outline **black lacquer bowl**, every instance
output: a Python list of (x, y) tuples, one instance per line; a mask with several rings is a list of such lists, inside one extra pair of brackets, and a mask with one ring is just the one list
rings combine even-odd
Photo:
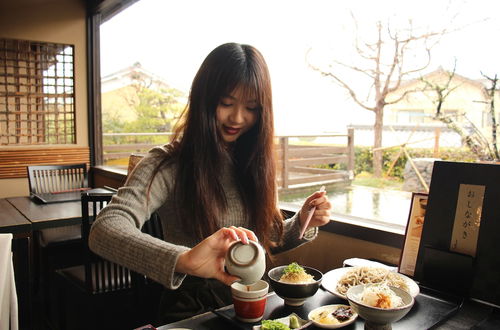
[(277, 295), (283, 299), (284, 299), (286, 305), (297, 306), (303, 305), (306, 299), (314, 295), (320, 286), (323, 275), (320, 271), (310, 267), (302, 266), (307, 274), (313, 275), (314, 282), (304, 284), (302, 283), (299, 284), (279, 282), (284, 270), (288, 265), (283, 266), (279, 266), (272, 269), (268, 272), (268, 276), (271, 286)]

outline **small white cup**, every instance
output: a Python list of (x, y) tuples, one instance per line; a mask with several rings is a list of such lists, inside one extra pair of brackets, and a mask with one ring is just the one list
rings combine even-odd
[(269, 284), (263, 280), (259, 280), (251, 285), (245, 285), (235, 281), (231, 286), (232, 297), (236, 316), (240, 321), (247, 322), (256, 322), (261, 320), (264, 314), (267, 299), (267, 295), (269, 288)]

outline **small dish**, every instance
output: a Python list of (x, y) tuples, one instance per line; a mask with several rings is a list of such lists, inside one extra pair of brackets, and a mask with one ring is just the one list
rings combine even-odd
[[(274, 319), (274, 321), (277, 321), (286, 325), (287, 326), (289, 326), (290, 322), (290, 318), (292, 315), (296, 317), (300, 326), (301, 327), (295, 328), (291, 328), (291, 330), (297, 330), (304, 329), (310, 326), (313, 322), (310, 320), (305, 320), (301, 318), (296, 314), (295, 313), (291, 313), (291, 314), (287, 316), (282, 318)], [(260, 324), (258, 325), (253, 326), (253, 330), (261, 330), (262, 326)]]
[[(332, 305), (327, 305), (319, 307), (309, 312), (308, 319), (312, 321), (314, 325), (321, 328), (332, 329), (340, 328), (348, 325), (354, 322), (359, 315), (348, 305), (342, 304), (334, 304)], [(329, 314), (335, 311), (340, 308), (350, 309), (353, 315), (349, 319), (344, 321), (340, 321)], [(324, 317), (321, 319), (325, 319), (329, 323), (320, 322), (320, 314), (326, 315), (327, 313), (328, 317)]]

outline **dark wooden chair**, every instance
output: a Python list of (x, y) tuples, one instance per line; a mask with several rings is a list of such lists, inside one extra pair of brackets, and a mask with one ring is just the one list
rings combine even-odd
[[(82, 194), (82, 222), (81, 231), (84, 244), (84, 264), (57, 270), (54, 281), (58, 288), (53, 299), (59, 303), (55, 312), (58, 318), (58, 328), (63, 329), (123, 329), (127, 328), (131, 329), (154, 321), (156, 315), (161, 289), (159, 284), (127, 268), (102, 258), (91, 251), (88, 246), (88, 239), (91, 226), (96, 216), (111, 200), (113, 193), (95, 193), (93, 189)], [(163, 238), (162, 228), (158, 217), (155, 213), (143, 226), (142, 231), (158, 238)], [(154, 286), (156, 293), (154, 297), (149, 296)]]
[[(41, 302), (43, 310), (48, 311), (48, 301), (47, 296), (51, 290), (50, 283), (51, 273), (59, 268), (82, 264), (82, 245), (80, 225), (74, 225), (54, 228), (47, 228), (34, 231), (34, 271), (35, 277), (34, 288), (38, 298)], [(81, 191), (88, 188), (87, 168), (85, 163), (65, 165), (40, 165), (27, 167), (30, 194), (33, 199), (40, 203), (44, 202), (39, 198), (62, 197), (67, 196), (74, 199), (79, 199)]]
[[(86, 163), (81, 164), (65, 165), (49, 165), (27, 166), (30, 194), (33, 196), (45, 194), (51, 194), (58, 196), (65, 192), (74, 194), (75, 198), (79, 200), (81, 190), (89, 189), (88, 184)], [(64, 245), (60, 248), (69, 248), (68, 244), (81, 245), (81, 233), (79, 225), (68, 226), (55, 228), (42, 229), (36, 232), (36, 238), (40, 247), (50, 249), (52, 246), (57, 247)]]
[(31, 194), (40, 193), (47, 193), (77, 190), (80, 188), (88, 187), (87, 170), (85, 162), (80, 164), (62, 165), (45, 165), (27, 166), (30, 192)]

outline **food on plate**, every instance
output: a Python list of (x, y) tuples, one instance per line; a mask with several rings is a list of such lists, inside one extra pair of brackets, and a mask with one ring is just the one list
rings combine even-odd
[(273, 320), (263, 320), (261, 324), (261, 329), (264, 330), (290, 330), (290, 327), (289, 327), (283, 323)]
[(295, 284), (302, 284), (311, 283), (315, 281), (312, 275), (306, 273), (303, 267), (302, 267), (295, 262), (293, 262), (283, 269), (283, 273), (278, 282), (290, 283)]
[(300, 327), (299, 321), (297, 317), (297, 316), (292, 314), (289, 318), (289, 326), (291, 329), (295, 329)]
[(311, 314), (310, 317), (313, 321), (326, 325), (335, 325), (343, 323), (349, 321), (354, 315), (352, 310), (350, 306), (342, 305), (333, 305), (329, 306), (325, 306), (325, 308), (319, 308), (317, 312)]
[(352, 311), (350, 307), (340, 307), (338, 308), (332, 312), (332, 316), (333, 316), (338, 320), (341, 322), (349, 320), (352, 316), (353, 315)]
[(306, 327), (310, 321), (302, 320), (296, 313), (291, 313), (289, 316), (278, 319), (270, 320), (263, 320), (260, 327), (254, 327), (254, 329), (266, 330), (270, 330), (301, 329)]
[(391, 286), (397, 287), (409, 293), (409, 287), (404, 277), (395, 272), (383, 268), (373, 267), (354, 267), (345, 273), (339, 280), (336, 287), (337, 290), (340, 294), (345, 295), (348, 289), (353, 286), (361, 284), (366, 284), (385, 283)]
[(394, 291), (390, 289), (388, 285), (384, 283), (380, 284), (368, 285), (364, 287), (363, 291), (359, 294), (357, 298), (360, 302), (369, 306), (378, 308), (389, 309), (399, 307), (403, 305), (402, 298), (397, 295)]

